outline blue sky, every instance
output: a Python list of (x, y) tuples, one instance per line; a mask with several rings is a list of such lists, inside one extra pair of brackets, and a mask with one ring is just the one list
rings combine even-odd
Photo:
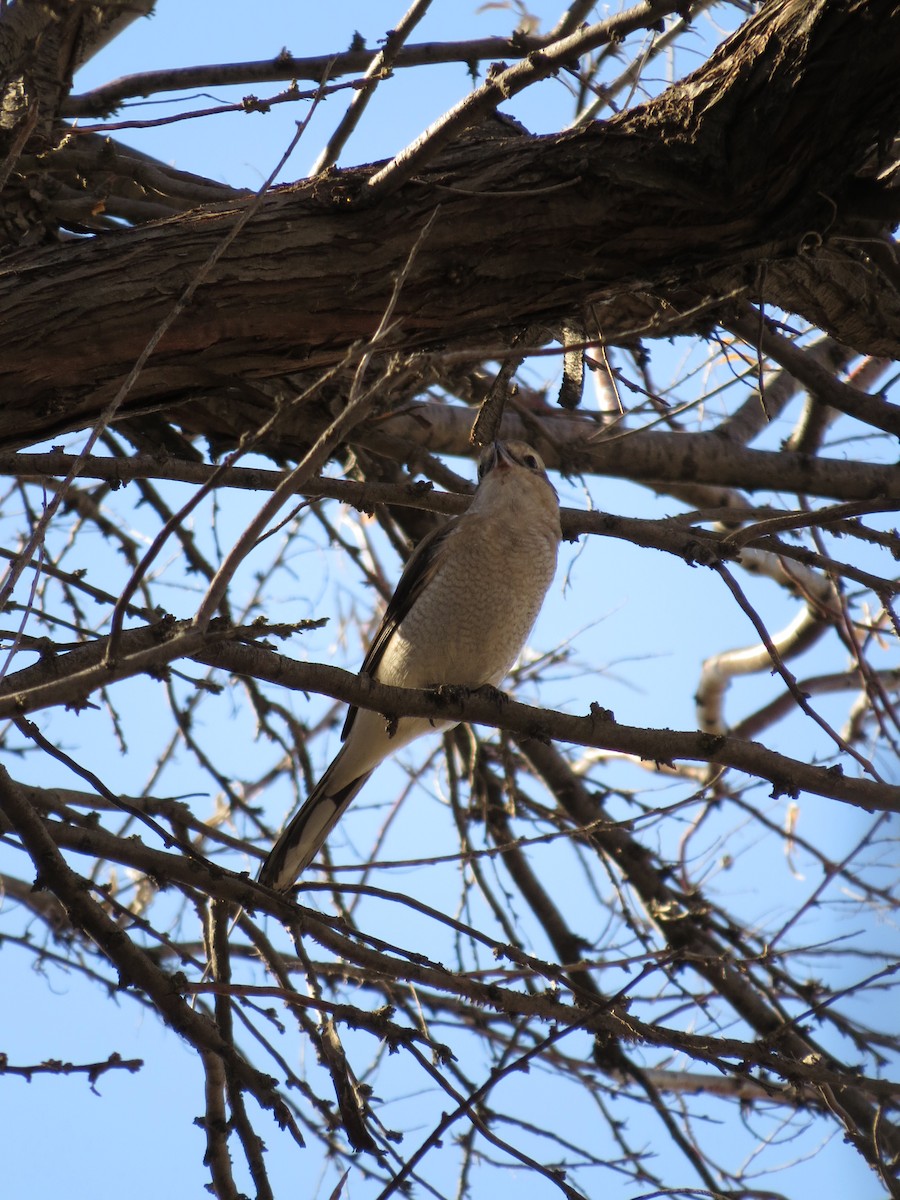
[[(2, 1080), (5, 1098), (2, 1140), (5, 1194), (13, 1199), (64, 1194), (74, 1200), (126, 1190), (131, 1200), (199, 1194), (206, 1181), (202, 1133), (191, 1122), (203, 1111), (202, 1080), (192, 1054), (128, 994), (104, 1003), (95, 987), (52, 963), (35, 972), (32, 954), (6, 941), (0, 1005), (4, 1049), (13, 1063), (37, 1062), (49, 1056), (81, 1062), (117, 1053), (145, 1060), (140, 1074), (107, 1073), (92, 1091), (82, 1076)], [(574, 664), (557, 670), (538, 691), (526, 683), (521, 697), (572, 712), (584, 712), (594, 699), (624, 723), (693, 728), (698, 666), (706, 655), (757, 639), (714, 573), (606, 538), (564, 549), (557, 579), (531, 641), (536, 654), (570, 637)], [(253, 8), (227, 0), (160, 0), (155, 18), (139, 21), (80, 74), (76, 92), (136, 71), (206, 62), (265, 59), (286, 48), (300, 56), (343, 49), (358, 30), (371, 46), (402, 14), (404, 3), (293, 4), (277, 0)], [(283, 105), (266, 115), (224, 116), (116, 135), (173, 165), (241, 186), (257, 187), (276, 164), (305, 108)], [(413, 138), (472, 85), (462, 65), (400, 74), (383, 88), (340, 161), (345, 166), (390, 155)], [(165, 702), (159, 690), (143, 682), (120, 685), (120, 697), (129, 740), (128, 756), (114, 752), (104, 714), (51, 714), (47, 733), (79, 741), (89, 758), (102, 760), (106, 784), (131, 795), (143, 787), (157, 752)], [(728, 870), (731, 901), (751, 922), (775, 910), (792, 911), (818, 882), (749, 837), (730, 867), (716, 867), (716, 831), (710, 831), (705, 849), (712, 872)], [(353, 571), (321, 543), (309, 545), (305, 559), (273, 578), (269, 602), (273, 618), (330, 615), (368, 599)], [(819, 1134), (779, 1147), (775, 1136), (766, 1163), (811, 1156), (770, 1183), (791, 1200), (818, 1194), (873, 1200), (883, 1192), (835, 1137), (815, 1156)], [(261, 1119), (276, 1196), (328, 1197), (337, 1177), (315, 1154), (299, 1152)], [(656, 518), (679, 510), (676, 502), (618, 479), (593, 483), (590, 497), (579, 482), (559, 481), (564, 504)], [(513, 20), (505, 7), (438, 0), (413, 41), (508, 32)], [(240, 773), (240, 758), (252, 738), (248, 713), (230, 715), (227, 696), (205, 708), (199, 720), (224, 772)], [(870, 818), (845, 807), (805, 797), (802, 819), (836, 858), (860, 835)], [(553, 80), (505, 107), (537, 133), (562, 128), (572, 117), (572, 99), (563, 80)], [(321, 106), (285, 173), (287, 179), (303, 175), (340, 117), (342, 100), (336, 96)], [(396, 822), (390, 857), (438, 854), (444, 830), (436, 823)], [(549, 849), (540, 860), (545, 870), (559, 869), (553, 885), (580, 907), (588, 936), (603, 927), (589, 890), (565, 874), (564, 860)], [(336, 639), (336, 619), (324, 630), (305, 636), (299, 654), (355, 668), (361, 648)], [(750, 711), (780, 689), (776, 680), (762, 675), (737, 682), (726, 704), (730, 717)], [(791, 619), (794, 605), (766, 580), (746, 580), (747, 591), (774, 629)], [(427, 903), (453, 908), (453, 882), (410, 870), (388, 880), (397, 890), (428, 888)], [(827, 752), (826, 740), (796, 719), (786, 723), (769, 744), (794, 753), (800, 737), (810, 756)], [(241, 528), (253, 498), (229, 496), (216, 516), (220, 540)], [(172, 611), (187, 616), (197, 599), (196, 584), (170, 568)], [(634, 1185), (588, 1175), (578, 1183), (592, 1196), (636, 1198)], [(545, 1180), (514, 1173), (500, 1177), (523, 1200), (556, 1194)], [(545, 1104), (574, 1104), (564, 1087), (535, 1068), (526, 1085), (545, 1089)], [(695, 1183), (686, 1164), (662, 1143), (657, 1151), (673, 1185)], [(820, 647), (796, 672), (839, 669), (843, 656)], [(586, 1142), (597, 1136), (596, 1116), (572, 1109), (573, 1137)], [(161, 794), (190, 792), (193, 780), (174, 771), (160, 781)], [(279, 92), (279, 84), (210, 92), (228, 102), (252, 89), (261, 97)], [(686, 348), (676, 344), (657, 356), (656, 371), (674, 370)], [(696, 63), (717, 30), (703, 18), (696, 29)], [(775, 447), (796, 418), (795, 405), (766, 434)], [(375, 537), (385, 571), (395, 579), (401, 564), (391, 549)], [(527, 6), (549, 27), (559, 15), (557, 6), (537, 0)], [(376, 1193), (351, 1173), (346, 1195), (357, 1200)], [(634, 1141), (660, 1142), (658, 1125), (632, 1129)], [(394, 1104), (405, 1121), (421, 1101), (415, 1092)], [(328, 705), (292, 697), (305, 720)], [(122, 110), (118, 119), (167, 111), (157, 104)], [(784, 802), (758, 798), (777, 823), (784, 819)], [(375, 1053), (362, 1034), (347, 1038), (360, 1057)], [(274, 824), (289, 799), (276, 795), (266, 799)], [(37, 783), (72, 783), (61, 770), (52, 779), (43, 765)], [(647, 778), (632, 767), (616, 777), (633, 786)], [(149, 536), (138, 506), (131, 514), (138, 537)], [(452, 1180), (438, 1160), (433, 1177), (449, 1190)], [(395, 937), (409, 914), (387, 912)], [(237, 581), (246, 589), (268, 550)], [(22, 928), (0, 909), (0, 932)], [(675, 818), (668, 836), (677, 842), (685, 825)], [(841, 926), (836, 924), (817, 927), (820, 939)], [(318, 747), (324, 765), (335, 745)], [(556, 362), (535, 370), (556, 377)], [(721, 1158), (742, 1151), (723, 1143)], [(401, 1077), (392, 1082), (397, 1097), (405, 1090)], [(659, 87), (669, 66), (659, 62)], [(0, 862), (16, 865), (0, 847)], [(452, 464), (471, 477), (469, 464)], [(209, 105), (205, 95), (190, 107)], [(696, 64), (680, 60), (679, 72)]]

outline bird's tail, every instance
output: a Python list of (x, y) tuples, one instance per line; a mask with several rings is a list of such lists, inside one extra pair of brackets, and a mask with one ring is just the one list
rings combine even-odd
[(332, 783), (340, 754), (324, 774), (305, 802), (280, 835), (261, 867), (258, 878), (260, 882), (278, 891), (287, 891), (315, 857), (333, 828), (373, 772), (369, 771), (335, 789)]

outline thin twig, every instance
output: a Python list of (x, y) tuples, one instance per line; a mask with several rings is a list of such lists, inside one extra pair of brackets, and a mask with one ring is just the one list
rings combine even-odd
[(388, 76), (405, 42), (431, 6), (432, 0), (414, 0), (413, 4), (387, 36), (381, 49), (375, 53), (355, 94), (351, 99), (344, 115), (310, 170), (310, 174), (315, 175), (336, 163), (341, 151), (357, 126), (380, 81)]

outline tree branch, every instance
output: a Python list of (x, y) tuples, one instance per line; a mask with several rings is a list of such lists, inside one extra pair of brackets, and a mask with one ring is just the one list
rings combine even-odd
[[(611, 122), (559, 135), (454, 143), (384, 203), (359, 208), (354, 203), (378, 171), (362, 167), (272, 193), (226, 259), (209, 276), (145, 372), (134, 400), (175, 402), (196, 389), (222, 385), (234, 376), (270, 378), (338, 363), (352, 342), (370, 337), (415, 235), (439, 204), (442, 212), (398, 304), (394, 347), (409, 352), (481, 342), (490, 329), (506, 344), (524, 326), (545, 327), (585, 309), (596, 313), (607, 343), (670, 332), (686, 292), (709, 303), (753, 286), (761, 265), (780, 305), (801, 314), (809, 308), (840, 338), (847, 319), (823, 285), (816, 288), (811, 305), (806, 263), (814, 260), (825, 271), (855, 239), (842, 196), (872, 146), (889, 143), (900, 119), (900, 80), (892, 50), (900, 34), (900, 15), (891, 1), (779, 0), (766, 6), (689, 79)], [(238, 201), (188, 216), (52, 250), (28, 253), (0, 278), (0, 316), (6, 337), (0, 384), (21, 401), (16, 433), (37, 438), (85, 423), (118, 387), (186, 276), (196, 271), (246, 202)], [(884, 306), (865, 331), (856, 312), (850, 342), (859, 350), (888, 354), (900, 351), (900, 325), (884, 321)], [(93, 314), (89, 327), (74, 326), (53, 308), (77, 288)], [(32, 371), (34, 329), (42, 330), (42, 371)], [(723, 136), (737, 152), (722, 171)], [(855, 272), (863, 280), (870, 268), (857, 256)], [(11, 433), (8, 419), (0, 421), (0, 439)], [(839, 95), (839, 110), (822, 102)], [(645, 315), (635, 323), (635, 300)]]

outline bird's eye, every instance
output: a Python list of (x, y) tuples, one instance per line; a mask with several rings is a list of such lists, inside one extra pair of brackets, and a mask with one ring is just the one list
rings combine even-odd
[(537, 470), (541, 470), (541, 465), (536, 455), (530, 453), (523, 456), (523, 464), (530, 469)]

